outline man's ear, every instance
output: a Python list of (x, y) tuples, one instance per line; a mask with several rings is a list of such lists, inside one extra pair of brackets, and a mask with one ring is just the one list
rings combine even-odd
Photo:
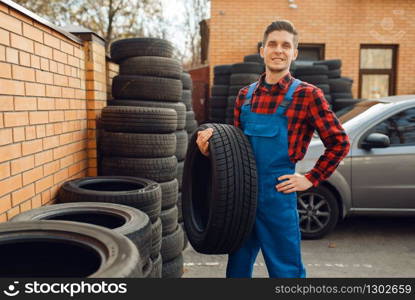
[(296, 59), (298, 55), (298, 49), (297, 47), (294, 51), (293, 61), (296, 60)]
[(264, 48), (262, 45), (260, 48), (260, 55), (263, 59), (264, 57)]

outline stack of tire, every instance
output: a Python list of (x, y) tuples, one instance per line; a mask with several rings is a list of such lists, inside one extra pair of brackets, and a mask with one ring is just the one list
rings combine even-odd
[[(10, 220), (12, 222), (43, 221), (64, 221), (62, 226), (71, 227), (73, 223), (90, 224), (95, 225), (90, 230), (97, 226), (110, 230), (116, 235), (120, 235), (131, 240), (138, 251), (139, 255), (136, 267), (141, 275), (146, 278), (161, 278), (161, 266), (160, 246), (156, 244), (152, 245), (153, 239), (152, 227), (150, 221), (157, 218), (161, 201), (161, 189), (157, 183), (149, 180), (131, 177), (87, 177), (66, 182), (60, 190), (58, 200), (61, 204), (44, 206), (21, 213)], [(100, 232), (95, 233), (99, 236)]]
[(232, 64), (231, 71), (230, 84), (227, 102), (226, 121), (227, 124), (233, 124), (234, 109), (235, 101), (240, 89), (258, 80), (260, 75), (265, 71), (263, 64), (256, 62), (244, 62), (240, 63)]
[(264, 65), (264, 61), (262, 57), (261, 57), (259, 53), (255, 53), (257, 54), (253, 54), (244, 56), (243, 62), (252, 62), (259, 63)]
[(211, 96), (209, 99), (209, 118), (212, 123), (225, 123), (226, 119), (227, 100), (228, 96), (228, 92), (230, 81), (231, 69), (231, 65), (219, 65), (214, 67), (214, 76), (213, 85), (211, 89)]
[[(111, 46), (111, 58), (120, 65), (120, 74), (113, 79), (112, 92), (114, 98), (102, 112), (101, 124), (104, 131), (100, 139), (102, 158), (101, 174), (111, 176), (131, 176), (150, 179), (160, 184), (162, 195), (159, 214), (161, 218), (152, 218), (153, 231), (161, 234), (162, 277), (181, 277), (183, 270), (183, 258), (181, 253), (183, 248), (183, 228), (177, 224), (178, 216), (177, 204), (179, 184), (178, 179), (178, 160), (176, 156), (183, 157), (183, 153), (176, 153), (182, 150), (184, 142), (187, 138), (184, 133), (192, 128), (187, 121), (188, 111), (183, 101), (189, 106), (189, 98), (183, 98), (183, 70), (179, 61), (172, 58), (174, 49), (169, 41), (151, 38), (134, 38), (116, 41)], [(185, 86), (189, 90), (189, 85), (187, 80)], [(163, 229), (162, 223), (166, 224), (167, 228)], [(180, 146), (176, 145), (179, 139)]]
[[(175, 155), (178, 161), (177, 170), (177, 174), (176, 178), (178, 183), (177, 204), (177, 219), (184, 232), (184, 226), (183, 222), (181, 205), (182, 201), (181, 193), (183, 176), (184, 162), (186, 156), (188, 144), (188, 136), (192, 135), (198, 126), (194, 113), (192, 105), (192, 86), (193, 86), (191, 77), (188, 72), (183, 72), (181, 78), (183, 86), (183, 102), (186, 107), (186, 124), (184, 130), (178, 130), (174, 133), (176, 133), (177, 146)], [(184, 233), (183, 241), (183, 250), (187, 247), (188, 241), (185, 231)]]
[(193, 132), (197, 129), (198, 125), (197, 120), (196, 122), (195, 116), (192, 105), (192, 88), (193, 86), (191, 76), (189, 73), (184, 71), (183, 73), (182, 71), (181, 79), (183, 88), (182, 93), (182, 102), (185, 104), (186, 108), (186, 123), (185, 128), (188, 134), (193, 134)]
[(352, 90), (353, 79), (341, 76), (341, 69), (342, 61), (338, 59), (329, 60), (315, 61), (313, 65), (327, 66), (328, 70), (327, 74), (328, 76), (328, 82), (330, 89), (330, 93), (334, 112), (343, 108), (361, 101), (361, 99), (353, 99)]
[(296, 64), (293, 70), (293, 76), (301, 80), (314, 85), (322, 90), (327, 101), (332, 105), (332, 100), (330, 92), (330, 87), (329, 82), (328, 71), (329, 71), (327, 66), (322, 64), (316, 65), (300, 65)]

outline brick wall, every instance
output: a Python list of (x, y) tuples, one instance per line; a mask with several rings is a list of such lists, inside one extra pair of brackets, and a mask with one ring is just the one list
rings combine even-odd
[(53, 202), (62, 183), (70, 179), (96, 174), (95, 120), (102, 107), (106, 105), (107, 89), (105, 49), (102, 44), (92, 40), (83, 40), (63, 34), (51, 27), (43, 24), (21, 12), (0, 2), (0, 223), (21, 212)]
[(359, 54), (360, 44), (399, 44), (397, 72), (397, 94), (415, 94), (415, 62), (412, 54), (415, 43), (415, 1), (407, 0), (383, 0), (361, 1), (353, 0), (349, 1), (331, 0), (297, 0), (298, 9), (289, 9), (287, 0), (264, 0), (260, 2), (248, 0), (212, 0), (211, 8), (209, 62), (211, 66), (241, 62), (245, 55), (256, 53), (257, 42), (261, 40), (265, 27), (278, 18), (288, 19), (293, 22), (300, 34), (300, 43), (324, 43), (326, 48), (325, 53), (325, 59), (339, 59), (343, 60), (342, 75), (353, 78), (355, 83), (353, 87), (353, 95), (357, 98), (359, 63)]

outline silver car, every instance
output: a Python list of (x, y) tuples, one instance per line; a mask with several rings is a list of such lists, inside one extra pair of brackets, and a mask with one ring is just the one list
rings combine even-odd
[[(373, 100), (365, 100), (336, 113), (350, 140), (351, 145), (349, 153), (330, 177), (316, 188), (312, 187), (306, 191), (298, 192), (298, 210), (300, 218), (300, 226), (303, 238), (313, 239), (320, 238), (332, 231), (339, 220), (351, 215), (363, 214), (394, 215), (415, 215), (415, 95), (394, 96)], [(303, 160), (298, 162), (296, 166), (296, 172), (303, 174), (310, 170), (326, 149), (316, 133)]]

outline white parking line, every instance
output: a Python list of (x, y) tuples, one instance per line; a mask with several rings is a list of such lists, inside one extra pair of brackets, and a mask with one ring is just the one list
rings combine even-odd
[[(353, 264), (333, 263), (316, 264), (318, 263), (314, 264), (306, 264), (307, 267), (315, 267), (344, 268), (352, 267), (353, 268), (373, 268), (373, 265), (369, 264)], [(186, 262), (185, 261), (184, 266), (218, 266), (225, 265), (225, 263), (215, 262), (196, 262), (198, 263), (192, 262)], [(259, 262), (261, 263), (255, 263), (254, 266), (266, 267), (265, 263)]]

